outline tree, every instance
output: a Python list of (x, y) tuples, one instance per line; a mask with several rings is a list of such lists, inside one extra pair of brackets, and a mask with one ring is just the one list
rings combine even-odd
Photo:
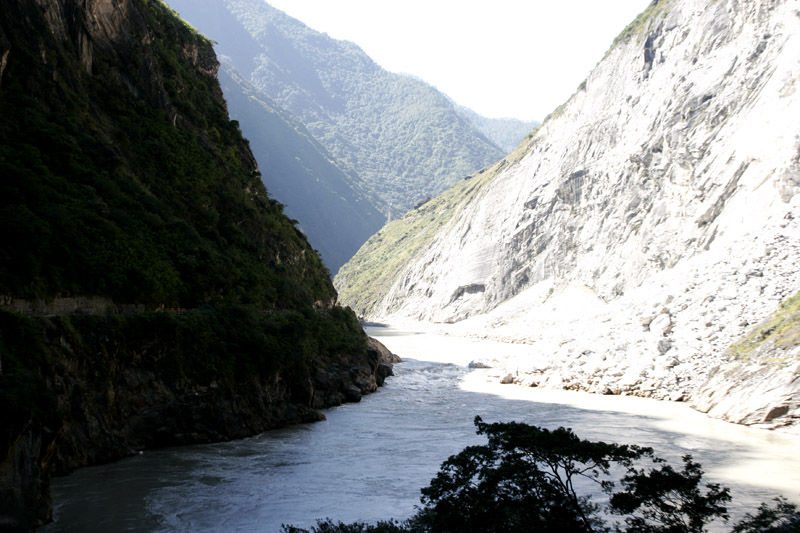
[[(475, 417), (477, 433), (488, 437), (485, 445), (470, 446), (446, 460), (428, 487), (422, 489), (422, 509), (406, 522), (380, 522), (376, 525), (335, 523), (329, 520), (319, 522), (313, 533), (437, 533), (548, 532), (569, 533), (608, 532), (653, 533), (695, 533), (704, 531), (709, 522), (716, 519), (728, 520), (726, 504), (731, 500), (729, 489), (713, 483), (701, 487), (703, 470), (689, 455), (683, 457), (683, 469), (677, 470), (653, 454), (652, 448), (582, 440), (567, 427), (550, 430), (517, 422), (488, 424)], [(749, 515), (733, 528), (735, 533), (774, 532), (799, 533), (800, 519), (795, 506), (778, 497), (775, 509), (762, 504), (756, 517)], [(610, 497), (606, 507), (593, 503), (589, 494), (593, 485)], [(600, 512), (622, 516), (623, 523), (609, 525)], [(622, 468), (626, 474), (619, 480), (620, 491), (611, 477)], [(286, 533), (300, 533), (306, 530), (285, 527)]]
[[(335, 522), (329, 519), (322, 521), (318, 521), (316, 526), (311, 530), (317, 533), (400, 533), (408, 531), (404, 526), (397, 522), (392, 520), (388, 521), (381, 521), (373, 525), (358, 522), (349, 524), (345, 524), (341, 522)], [(284, 524), (281, 529), (281, 533), (309, 533), (307, 530)]]
[(758, 508), (756, 515), (746, 514), (743, 520), (736, 524), (732, 530), (733, 533), (747, 533), (751, 532), (770, 533), (800, 533), (800, 513), (796, 505), (788, 502), (784, 497), (777, 497), (772, 500), (776, 502), (774, 508), (762, 502)]
[(487, 434), (488, 444), (481, 446), (471, 446), (446, 461), (428, 488), (422, 489), (422, 501), (425, 507), (415, 519), (431, 531), (493, 532), (522, 531), (603, 531), (597, 508), (588, 497), (579, 495), (575, 483), (582, 478), (603, 487), (602, 475), (607, 476), (612, 463), (628, 466), (635, 460), (653, 452), (650, 448), (585, 441), (579, 438), (569, 429), (559, 428), (553, 431), (517, 422), (486, 424), (477, 416), (475, 422), (478, 434)]
[[(663, 464), (661, 468), (648, 471), (631, 468), (621, 481), (625, 490), (613, 494), (610, 501), (611, 511), (616, 514), (629, 515), (625, 519), (629, 532), (700, 533), (709, 519), (720, 517), (727, 521), (728, 517), (725, 504), (731, 500), (729, 488), (722, 488), (717, 484), (707, 484), (707, 493), (702, 493), (699, 487), (703, 472), (699, 464), (693, 461), (690, 455), (683, 456), (684, 467), (682, 471), (676, 471), (671, 465)], [(654, 458), (654, 462), (663, 463), (662, 459)]]

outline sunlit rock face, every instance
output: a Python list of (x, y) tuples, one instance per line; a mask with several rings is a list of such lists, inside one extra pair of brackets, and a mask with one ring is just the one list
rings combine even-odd
[[(554, 386), (687, 399), (736, 339), (773, 312), (779, 302), (800, 290), (800, 194), (800, 12), (792, 1), (676, 0), (659, 3), (615, 44), (567, 103), (552, 114), (530, 140), (525, 156), (505, 169), (413, 258), (380, 303), (369, 314), (372, 319), (459, 322), (466, 331), (523, 340), (547, 354)], [(790, 406), (786, 413), (768, 420), (775, 425), (794, 418), (800, 399), (789, 393), (774, 401)], [(545, 310), (558, 311), (563, 320), (554, 320)]]

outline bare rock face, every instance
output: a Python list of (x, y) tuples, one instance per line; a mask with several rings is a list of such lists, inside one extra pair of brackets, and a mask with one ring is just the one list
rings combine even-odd
[(699, 387), (692, 398), (693, 407), (712, 416), (729, 420), (736, 423), (768, 427), (784, 427), (796, 424), (800, 421), (800, 363), (796, 363), (798, 350), (796, 350), (792, 362), (754, 361), (743, 364), (737, 361), (725, 362), (713, 371), (706, 382)]
[[(522, 158), (506, 167), (411, 260), (367, 318), (386, 322), (408, 319), (455, 323), (465, 331), (531, 343), (551, 364), (554, 386), (670, 398), (688, 398), (724, 357), (728, 346), (800, 288), (797, 265), (800, 260), (800, 128), (795, 117), (800, 116), (800, 16), (791, 1), (676, 0), (661, 2), (619, 39), (569, 101), (553, 113), (530, 139)], [(779, 408), (772, 419), (790, 416)]]
[(438, 321), (457, 320), (486, 311), (537, 283), (552, 279), (558, 287), (570, 283), (585, 284), (606, 300), (616, 298), (654, 274), (703, 252), (717, 240), (732, 244), (758, 234), (790, 212), (799, 157), (798, 128), (791, 118), (800, 104), (794, 93), (799, 74), (796, 62), (798, 20), (789, 3), (685, 1), (673, 1), (651, 20), (642, 34), (614, 47), (569, 102), (537, 131), (523, 160), (500, 174), (479, 200), (468, 206), (451, 226), (439, 233), (425, 254), (409, 264), (403, 277), (417, 281), (411, 291), (394, 290), (374, 314), (387, 315), (402, 309), (403, 314)]
[(800, 419), (800, 304), (800, 292), (782, 304), (778, 310), (765, 321), (757, 325), (748, 336), (730, 348), (727, 359), (709, 373), (707, 380), (694, 393), (691, 404), (698, 410), (739, 423), (772, 427), (796, 426)]

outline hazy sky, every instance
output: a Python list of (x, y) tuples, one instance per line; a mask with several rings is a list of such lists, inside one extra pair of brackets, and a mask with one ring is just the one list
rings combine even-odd
[(450, 96), (457, 102), (489, 117), (510, 117), (541, 120), (569, 97), (602, 57), (618, 33), (650, 4), (650, 0), (277, 0), (266, 0), (272, 5), (316, 30), (327, 33), (334, 38), (355, 42), (380, 65), (388, 70), (416, 75)]

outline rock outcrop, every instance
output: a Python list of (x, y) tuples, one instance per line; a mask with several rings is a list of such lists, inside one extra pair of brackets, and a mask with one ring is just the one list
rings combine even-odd
[(140, 339), (121, 338), (113, 328), (105, 329), (102, 322), (95, 322), (82, 333), (80, 343), (75, 345), (75, 325), (57, 318), (44, 320), (54, 355), (46, 380), (55, 400), (60, 426), (55, 448), (54, 473), (64, 474), (83, 466), (113, 461), (144, 449), (242, 438), (287, 425), (322, 420), (320, 409), (355, 401), (377, 389), (391, 373), (391, 364), (372, 341), (362, 354), (328, 355), (299, 366), (272, 374), (254, 373), (245, 379), (202, 379), (183, 369), (176, 368), (171, 356), (183, 349), (179, 341), (152, 336)]
[[(391, 323), (406, 320), (457, 323), (454, 329), (532, 344), (530, 361), (514, 361), (528, 384), (688, 400), (717, 365), (726, 361), (728, 347), (800, 288), (800, 225), (800, 130), (794, 117), (800, 116), (800, 15), (791, 1), (663, 0), (654, 3), (624, 31), (577, 92), (497, 169), (495, 175), (406, 260), (391, 286), (373, 301), (342, 300), (370, 319)], [(362, 272), (369, 272), (370, 243), (377, 248), (382, 237), (380, 233), (353, 258), (358, 271), (343, 267), (336, 284), (344, 295)], [(783, 403), (769, 420), (778, 426), (797, 415), (796, 402)], [(745, 410), (762, 411), (748, 400)], [(409, 224), (419, 215), (408, 213)]]
[(754, 328), (751, 334), (729, 348), (727, 359), (711, 371), (706, 382), (697, 389), (692, 398), (692, 406), (711, 415), (750, 425), (786, 426), (800, 422), (800, 292), (782, 304), (771, 317)]
[[(30, 354), (41, 361), (38, 373), (28, 375), (44, 407), (27, 410), (5, 404), (0, 445), (0, 524), (4, 531), (24, 531), (47, 522), (53, 513), (48, 484), (52, 474), (66, 474), (77, 468), (114, 461), (145, 449), (243, 438), (285, 425), (323, 420), (322, 409), (348, 402), (359, 402), (362, 396), (375, 391), (392, 373), (393, 356), (379, 342), (367, 338), (364, 350), (346, 353), (331, 352), (277, 371), (242, 371), (226, 375), (201, 369), (203, 356), (192, 352), (179, 330), (171, 330), (168, 322), (152, 321), (154, 332), (142, 334), (138, 328), (120, 327), (119, 321), (98, 316), (5, 319), (0, 338), (14, 337), (6, 326), (16, 323), (21, 328), (42, 328), (44, 338), (34, 340), (43, 352)], [(22, 385), (16, 390), (31, 394)]]
[(6, 452), (0, 463), (0, 531), (29, 531), (32, 527), (44, 524), (52, 516), (52, 499), (50, 493), (50, 468), (55, 449), (55, 434), (51, 431), (44, 429), (38, 421), (29, 420), (20, 431), (14, 435), (13, 442), (0, 444), (0, 450)]

